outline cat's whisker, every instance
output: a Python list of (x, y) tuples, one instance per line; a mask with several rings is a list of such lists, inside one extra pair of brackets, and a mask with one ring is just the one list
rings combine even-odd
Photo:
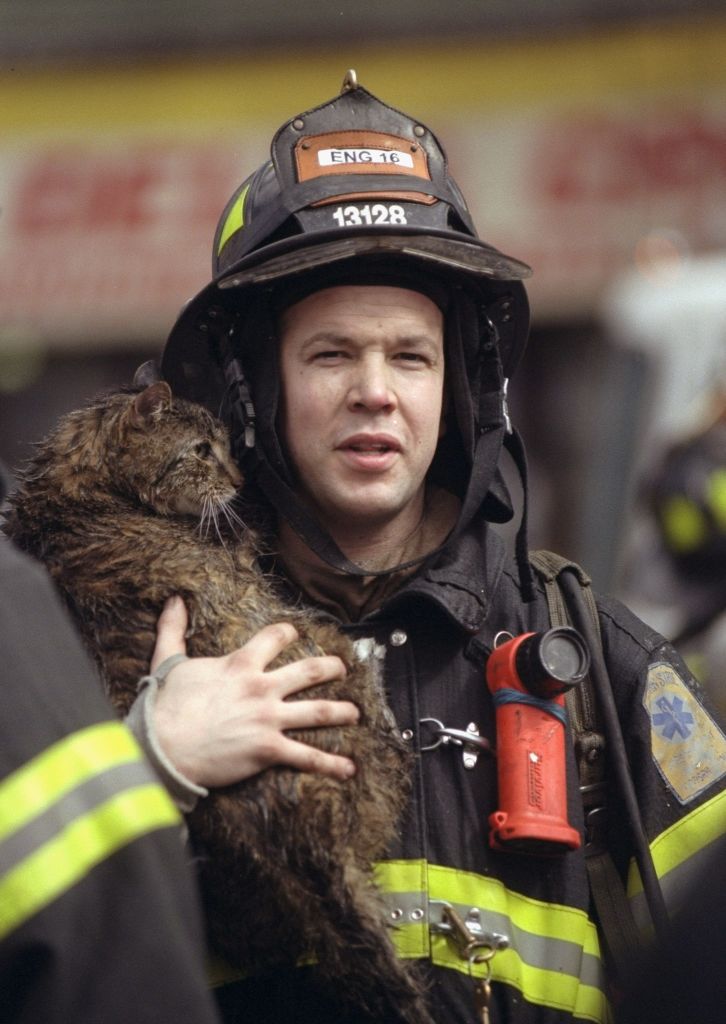
[(218, 540), (223, 543), (219, 528), (216, 506), (213, 498), (209, 497), (205, 499), (208, 510), (208, 532), (210, 536), (216, 534)]
[(202, 500), (202, 508), (199, 525), (199, 529), (200, 535), (204, 540), (208, 539), (212, 522), (215, 521), (216, 526), (213, 504), (209, 496), (204, 496)]
[(210, 499), (210, 504), (212, 504), (212, 516), (215, 529), (217, 536), (222, 547), (228, 551), (220, 526), (218, 513), (223, 510), (223, 503), (212, 503)]
[(219, 540), (222, 539), (220, 535), (217, 504), (214, 498), (210, 497), (206, 499), (208, 503), (210, 530), (213, 528)]
[(244, 522), (236, 512), (232, 506), (231, 501), (227, 500), (220, 503), (219, 510), (224, 517), (233, 535), (237, 538), (246, 528)]

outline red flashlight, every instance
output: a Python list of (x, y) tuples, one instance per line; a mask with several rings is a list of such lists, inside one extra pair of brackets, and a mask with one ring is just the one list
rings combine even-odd
[(564, 693), (583, 680), (589, 670), (589, 652), (579, 633), (570, 627), (558, 627), (543, 633), (526, 633), (497, 645), (486, 663), (486, 677), (496, 708), (499, 809), (489, 816), (489, 843), (493, 848), (542, 855), (578, 849), (581, 835), (568, 822), (565, 748), (566, 724)]

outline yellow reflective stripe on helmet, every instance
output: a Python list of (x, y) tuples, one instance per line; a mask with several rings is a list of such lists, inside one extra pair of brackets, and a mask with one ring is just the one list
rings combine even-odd
[(0, 879), (0, 939), (6, 935), (81, 880), (93, 867), (136, 838), (158, 828), (178, 824), (179, 816), (165, 791), (155, 782), (119, 793), (104, 804), (67, 825), (54, 837), (35, 850)]
[[(377, 864), (376, 879), (394, 913), (400, 908), (406, 924), (394, 930), (393, 937), (401, 956), (428, 956), (437, 965), (469, 974), (470, 966), (447, 936), (436, 932), (426, 935), (427, 927), (424, 922), (413, 925), (410, 918), (425, 907), (428, 918), (429, 902), (443, 901), (454, 905), (464, 917), (470, 907), (479, 908), (482, 927), (507, 935), (511, 947), (497, 953), (491, 962), (492, 979), (516, 987), (528, 1001), (572, 1013), (579, 1018), (599, 1023), (610, 1020), (610, 1008), (604, 992), (604, 977), (596, 928), (583, 911), (530, 898), (509, 890), (498, 880), (419, 861), (399, 862)], [(484, 974), (484, 965), (471, 965), (474, 974)]]
[(248, 184), (241, 192), (233, 204), (222, 226), (216, 254), (218, 256), (229, 238), (244, 225), (244, 205), (249, 188)]
[[(667, 882), (669, 875), (674, 872), (718, 839), (726, 835), (726, 791), (722, 791), (668, 828), (650, 844), (656, 873), (662, 882)], [(636, 863), (632, 861), (629, 868), (628, 887), (628, 897), (635, 897), (643, 892), (643, 885)]]
[(0, 841), (49, 808), (66, 793), (76, 788), (88, 779), (118, 765), (140, 760), (140, 751), (131, 733), (120, 722), (107, 721), (86, 728), (62, 739), (7, 777), (0, 786)]

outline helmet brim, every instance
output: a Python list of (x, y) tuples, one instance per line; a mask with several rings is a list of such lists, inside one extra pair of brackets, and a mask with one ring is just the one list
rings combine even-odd
[(245, 293), (276, 284), (314, 270), (358, 259), (396, 259), (425, 266), (454, 281), (465, 275), (472, 281), (491, 285), (495, 294), (504, 294), (516, 308), (513, 315), (507, 315), (508, 324), (501, 324), (500, 348), (505, 375), (512, 376), (524, 351), (528, 330), (528, 305), (522, 280), (532, 275), (529, 266), (465, 234), (431, 229), (425, 232), (399, 226), (392, 230), (380, 227), (373, 232), (362, 232), (342, 238), (337, 231), (322, 231), (293, 236), (268, 245), (240, 260), (203, 289), (184, 306), (169, 336), (162, 356), (162, 373), (177, 393), (209, 405), (207, 393), (214, 395), (218, 386), (211, 382), (217, 376), (208, 343), (215, 315), (240, 308), (245, 301)]
[(465, 273), (484, 280), (521, 281), (531, 276), (531, 268), (523, 262), (508, 256), (466, 234), (430, 229), (424, 233), (417, 227), (379, 227), (373, 232), (361, 231), (343, 238), (334, 230), (295, 235), (271, 244), (243, 258), (217, 278), (217, 286), (223, 290), (276, 281), (292, 275), (354, 258), (392, 257), (420, 261), (450, 272)]

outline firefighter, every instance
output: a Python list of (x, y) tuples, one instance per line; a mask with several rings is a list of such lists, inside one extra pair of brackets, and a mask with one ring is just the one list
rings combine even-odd
[(648, 483), (646, 498), (656, 529), (659, 551), (650, 555), (667, 566), (670, 591), (661, 577), (660, 600), (670, 598), (670, 606), (676, 610), (674, 641), (722, 714), (726, 713), (726, 506), (726, 388), (722, 387), (714, 394), (712, 405), (716, 407), (716, 417), (697, 433), (675, 440), (668, 446)]
[(182, 1020), (191, 1024), (214, 1024), (219, 1018), (205, 980), (201, 923), (193, 879), (183, 852), (182, 820), (167, 793), (153, 776), (129, 730), (117, 721), (46, 573), (0, 536), (0, 641), (3, 659), (3, 689), (0, 752), (0, 1020), (6, 1024), (122, 1024)]
[[(520, 1024), (608, 1020), (612, 1010), (612, 973), (622, 929), (609, 930), (607, 906), (595, 911), (588, 861), (628, 888), (615, 917), (647, 928), (696, 870), (703, 850), (723, 844), (726, 827), (726, 736), (694, 690), (693, 679), (672, 646), (615, 600), (597, 598), (597, 624), (615, 699), (608, 705), (607, 774), (579, 792), (572, 727), (564, 751), (568, 844), (511, 849), (490, 842), (488, 819), (498, 810), (496, 708), (485, 678), (487, 661), (502, 637), (546, 634), (554, 623), (549, 596), (558, 573), (533, 572), (526, 549), (526, 460), (507, 408), (507, 389), (525, 348), (529, 316), (524, 284), (530, 268), (479, 239), (438, 140), (425, 125), (378, 100), (348, 73), (340, 96), (285, 121), (273, 138), (270, 159), (239, 187), (221, 216), (213, 247), (213, 280), (185, 307), (164, 348), (160, 369), (175, 392), (224, 412), (234, 435), (236, 455), (273, 535), (275, 556), (265, 563), (285, 595), (318, 607), (380, 655), (388, 699), (402, 737), (417, 754), (414, 793), (400, 826), (400, 839), (376, 870), (401, 956), (413, 961), (428, 985), (431, 1018), (443, 1024), (482, 1020)], [(324, 999), (311, 986), (307, 966), (259, 977), (231, 978), (216, 991), (226, 1020), (348, 1022), (331, 991)], [(192, 796), (209, 768), (197, 769), (186, 701), (165, 687), (160, 740), (172, 762), (183, 761)], [(513, 555), (491, 525), (511, 519), (514, 509), (498, 465), (507, 448), (523, 478), (525, 508)], [(600, 732), (574, 736), (592, 763), (603, 763)], [(183, 608), (179, 610), (177, 651), (183, 652)]]

